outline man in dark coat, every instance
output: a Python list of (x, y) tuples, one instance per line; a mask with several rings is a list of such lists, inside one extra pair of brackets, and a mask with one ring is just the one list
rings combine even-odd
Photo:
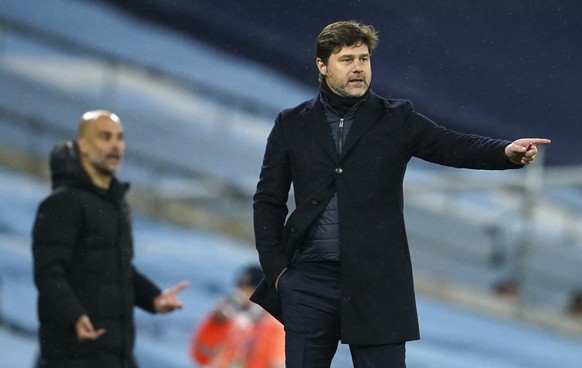
[(56, 146), (51, 155), (52, 193), (40, 204), (33, 231), (34, 280), (38, 290), (38, 305), (40, 353), (39, 366), (49, 368), (106, 368), (136, 367), (133, 351), (135, 336), (133, 312), (134, 304), (151, 313), (165, 313), (181, 307), (176, 294), (188, 285), (185, 281), (163, 292), (132, 265), (133, 245), (129, 208), (124, 198), (130, 184), (119, 182), (114, 175), (123, 157), (125, 147), (122, 124), (115, 114), (102, 110), (86, 112), (80, 121), (77, 142), (70, 141)]
[[(324, 28), (316, 40), (316, 63), (320, 76), (320, 92), (316, 97), (278, 115), (268, 139), (261, 172), (254, 199), (254, 225), (256, 244), (265, 278), (251, 297), (285, 324), (287, 367), (329, 367), (339, 340), (349, 345), (355, 367), (405, 367), (405, 342), (419, 338), (411, 262), (403, 215), (403, 179), (407, 164), (412, 157), (451, 167), (496, 170), (518, 168), (533, 161), (537, 153), (536, 144), (548, 144), (548, 139), (520, 139), (513, 142), (454, 132), (436, 124), (414, 110), (410, 101), (384, 99), (369, 89), (371, 77), (370, 55), (379, 40), (373, 27), (350, 21), (333, 23)], [(287, 218), (287, 198), (293, 184), (296, 210)]]

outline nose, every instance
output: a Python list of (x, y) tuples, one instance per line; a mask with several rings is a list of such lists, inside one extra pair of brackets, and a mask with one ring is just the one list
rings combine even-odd
[(359, 72), (363, 71), (364, 65), (362, 61), (358, 59), (357, 58), (353, 64), (352, 63), (353, 67), (353, 71), (355, 72)]
[(112, 140), (111, 145), (113, 149), (117, 152), (121, 152), (124, 150), (125, 144), (124, 140), (122, 139), (116, 138)]

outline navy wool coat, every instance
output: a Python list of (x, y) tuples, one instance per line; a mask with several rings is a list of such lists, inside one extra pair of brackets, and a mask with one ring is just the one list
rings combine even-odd
[[(337, 153), (318, 97), (279, 113), (268, 139), (262, 168), (254, 199), (254, 225), (256, 246), (266, 279), (259, 285), (251, 299), (282, 320), (279, 297), (273, 285), (280, 272), (289, 265), (311, 223), (323, 209), (333, 194), (337, 192), (340, 221), (341, 259), (341, 324), (342, 342), (353, 344), (383, 344), (419, 339), (419, 332), (410, 255), (403, 214), (403, 180), (408, 162), (413, 157), (451, 167), (496, 170), (522, 167), (510, 162), (504, 155), (504, 148), (511, 142), (452, 131), (436, 124), (414, 110), (409, 100), (385, 100), (371, 92), (367, 101), (359, 108), (341, 154)], [(295, 197), (295, 209), (288, 218), (287, 198), (292, 183)]]

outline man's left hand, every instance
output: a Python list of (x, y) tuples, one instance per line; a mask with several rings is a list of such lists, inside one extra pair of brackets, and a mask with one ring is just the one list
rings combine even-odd
[(528, 164), (534, 161), (538, 151), (536, 145), (541, 144), (549, 144), (552, 142), (548, 139), (542, 138), (522, 138), (524, 139), (519, 139), (506, 146), (504, 152), (506, 157), (511, 161), (516, 164), (521, 164), (523, 165)]
[(178, 300), (177, 295), (178, 293), (189, 286), (189, 281), (181, 281), (181, 282), (165, 290), (158, 295), (154, 299), (154, 310), (158, 313), (167, 313), (183, 307), (183, 304)]

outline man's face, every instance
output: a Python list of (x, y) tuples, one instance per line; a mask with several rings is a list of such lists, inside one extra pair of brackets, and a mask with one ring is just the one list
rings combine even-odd
[(100, 116), (95, 120), (90, 122), (84, 135), (79, 140), (79, 146), (83, 160), (92, 167), (99, 175), (112, 176), (120, 166), (125, 150), (124, 134), (122, 125), (117, 121), (112, 120), (106, 116)]
[(345, 46), (336, 53), (331, 54), (326, 65), (319, 57), (316, 61), (319, 71), (325, 78), (330, 89), (339, 96), (350, 97), (360, 97), (366, 92), (370, 85), (371, 79), (371, 67), (369, 50), (367, 45), (363, 43), (361, 45), (351, 46)]

